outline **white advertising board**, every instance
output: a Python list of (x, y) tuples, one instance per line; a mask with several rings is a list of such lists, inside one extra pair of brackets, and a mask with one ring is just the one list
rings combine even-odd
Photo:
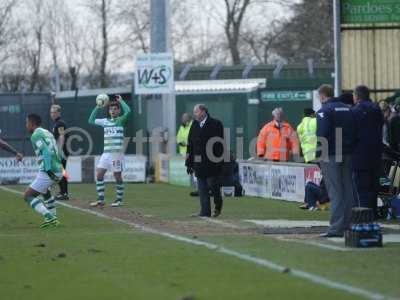
[[(139, 156), (133, 155), (126, 155), (124, 160), (123, 179), (126, 182), (145, 182), (146, 172), (146, 157), (138, 155)], [(114, 182), (115, 180), (111, 171), (108, 171), (105, 176), (104, 179), (105, 182)], [(101, 156), (95, 156), (94, 164), (95, 162), (94, 172), (96, 172), (96, 167)], [(95, 173), (95, 179), (96, 175)]]
[(136, 94), (140, 95), (151, 94), (168, 94), (173, 93), (175, 88), (174, 83), (174, 61), (172, 53), (152, 53), (139, 55), (136, 60), (135, 85), (134, 89)]
[[(25, 157), (22, 162), (17, 162), (14, 157), (9, 158), (0, 158), (0, 183), (5, 184), (29, 184), (34, 180), (39, 169), (38, 161), (36, 157)], [(81, 157), (69, 157), (67, 164), (67, 170), (69, 182), (82, 182), (82, 162)]]
[(239, 166), (239, 171), (240, 181), (244, 190), (247, 196), (252, 196), (263, 197), (267, 198), (271, 196), (270, 175), (270, 166), (262, 164), (240, 163)]
[(318, 167), (314, 165), (309, 166), (302, 164), (291, 163), (285, 164), (278, 164), (266, 162), (264, 163), (243, 161), (239, 163), (239, 171), (240, 181), (247, 196), (253, 196), (299, 202), (304, 202), (305, 186), (308, 181), (312, 181), (319, 185), (320, 177), (320, 173)]

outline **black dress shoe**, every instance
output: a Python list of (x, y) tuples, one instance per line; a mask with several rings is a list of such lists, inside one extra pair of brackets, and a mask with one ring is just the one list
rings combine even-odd
[(192, 197), (196, 197), (200, 195), (199, 194), (198, 191), (192, 191), (194, 192), (190, 192), (190, 196)]
[(207, 217), (208, 218), (212, 216), (208, 215), (204, 215), (196, 213), (192, 214), (191, 213), (190, 217)]
[(221, 210), (217, 210), (217, 208), (214, 212), (213, 216), (211, 217), (216, 218), (221, 215)]
[(329, 238), (340, 237), (340, 238), (344, 236), (343, 234), (337, 234), (326, 232), (327, 233), (320, 234), (319, 237), (324, 238)]

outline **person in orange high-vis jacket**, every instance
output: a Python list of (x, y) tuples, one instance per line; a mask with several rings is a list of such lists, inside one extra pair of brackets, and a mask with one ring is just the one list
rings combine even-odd
[(273, 161), (288, 161), (291, 153), (294, 157), (299, 154), (299, 144), (297, 134), (288, 122), (284, 121), (284, 113), (282, 108), (275, 108), (272, 112), (273, 120), (265, 125), (261, 130), (258, 137), (257, 146), (257, 157)]

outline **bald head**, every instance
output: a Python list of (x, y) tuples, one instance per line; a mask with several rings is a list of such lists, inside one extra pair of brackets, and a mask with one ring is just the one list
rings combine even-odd
[(195, 120), (199, 122), (203, 121), (207, 116), (208, 115), (208, 111), (207, 107), (203, 104), (196, 104), (194, 108), (193, 113)]
[(276, 108), (272, 111), (272, 116), (274, 120), (278, 122), (282, 122), (284, 119), (284, 112), (282, 108), (280, 107)]
[(188, 113), (184, 113), (181, 118), (182, 125), (183, 123), (185, 126), (190, 122), (192, 118), (190, 114)]

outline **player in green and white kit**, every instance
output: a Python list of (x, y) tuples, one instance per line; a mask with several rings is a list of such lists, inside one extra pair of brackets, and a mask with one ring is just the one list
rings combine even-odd
[[(45, 220), (41, 226), (42, 228), (60, 225), (56, 215), (55, 201), (51, 194), (49, 188), (55, 183), (59, 182), (62, 177), (62, 173), (63, 169), (56, 142), (52, 134), (41, 127), (41, 117), (35, 114), (31, 114), (27, 116), (26, 127), (31, 136), (31, 140), (33, 147), (35, 153), (39, 159), (39, 171), (36, 178), (25, 192), (24, 197), (25, 201), (37, 212), (44, 216)], [(42, 201), (38, 196), (43, 195), (44, 203)]]
[[(96, 173), (96, 186), (98, 197), (97, 201), (91, 203), (91, 207), (104, 207), (105, 202), (104, 197), (105, 191), (104, 176), (108, 169), (113, 172), (116, 183), (116, 200), (110, 205), (113, 207), (121, 206), (123, 202), (124, 186), (122, 176), (124, 157), (124, 128), (128, 120), (128, 117), (131, 111), (128, 105), (122, 100), (121, 96), (117, 95), (116, 101), (112, 101), (108, 106), (109, 118), (100, 119), (96, 119), (96, 116), (101, 107), (96, 106), (92, 112), (89, 119), (89, 124), (100, 126), (104, 128), (104, 150), (98, 163)], [(121, 108), (123, 113), (120, 117)]]

